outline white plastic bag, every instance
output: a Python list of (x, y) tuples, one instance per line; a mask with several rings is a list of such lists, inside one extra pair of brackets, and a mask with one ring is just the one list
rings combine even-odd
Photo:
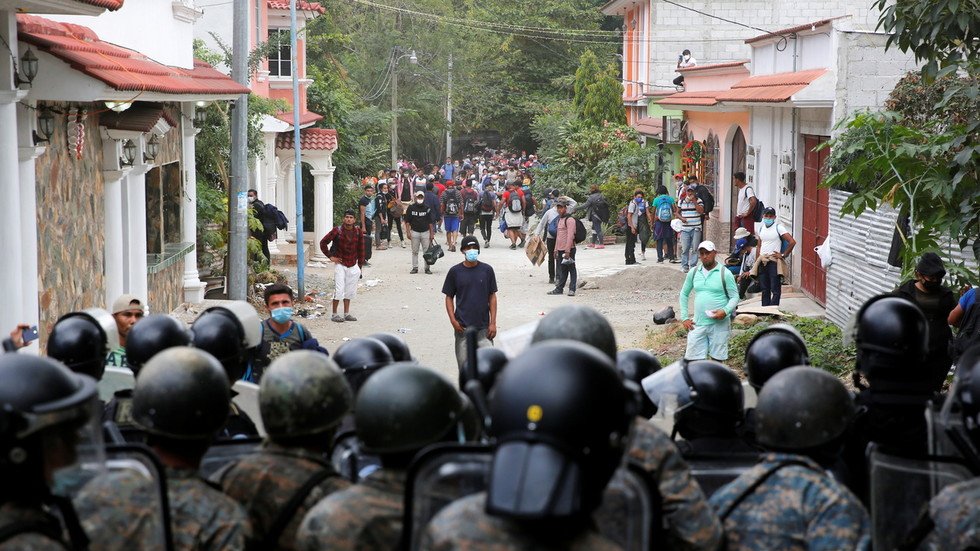
[(832, 263), (832, 258), (831, 237), (827, 236), (822, 244), (814, 248), (814, 250), (817, 254), (824, 269), (828, 268)]

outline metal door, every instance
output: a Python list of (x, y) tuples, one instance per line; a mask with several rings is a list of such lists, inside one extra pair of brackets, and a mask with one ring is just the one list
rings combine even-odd
[(826, 269), (822, 266), (814, 249), (823, 243), (829, 232), (829, 190), (819, 187), (822, 177), (822, 167), (829, 154), (829, 149), (814, 150), (829, 137), (803, 135), (805, 152), (803, 182), (804, 191), (803, 204), (802, 237), (800, 241), (802, 266), (802, 276), (801, 285), (803, 292), (822, 305), (826, 305)]

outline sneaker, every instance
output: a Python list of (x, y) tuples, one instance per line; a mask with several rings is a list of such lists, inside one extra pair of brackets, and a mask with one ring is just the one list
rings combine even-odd
[(586, 245), (586, 248), (595, 248), (596, 246), (596, 244), (592, 243), (590, 243)]
[(410, 274), (416, 274), (418, 273), (418, 269), (419, 268), (415, 267), (411, 269)]
[(570, 290), (567, 294), (568, 296), (572, 296), (572, 297), (576, 295), (576, 292), (574, 290)]
[(516, 250), (517, 247), (515, 243), (514, 245), (513, 242), (510, 247), (511, 250)]
[(663, 263), (664, 259), (662, 258), (658, 258), (657, 262), (659, 263)]
[(641, 252), (641, 259), (642, 261), (646, 261), (646, 259), (645, 252)]
[(406, 244), (404, 240), (403, 239), (400, 243), (401, 248), (406, 248)]
[(490, 243), (488, 239), (486, 242), (485, 240), (484, 246), (485, 248), (489, 248), (490, 247)]
[(370, 262), (365, 261), (362, 266), (363, 267), (371, 267), (371, 266)]
[(341, 323), (344, 322), (344, 317), (339, 314), (333, 314), (331, 318), (331, 321), (337, 322)]
[(456, 250), (455, 246), (449, 246), (449, 251), (451, 252), (455, 252)]
[(595, 246), (596, 249), (604, 249), (606, 248), (605, 245), (600, 244)]
[(518, 246), (521, 248), (524, 248), (525, 244), (525, 240), (523, 239), (522, 239)]
[(426, 267), (424, 271), (425, 274), (432, 274), (432, 273), (429, 267)]
[(347, 321), (357, 321), (357, 318), (354, 316), (348, 313), (346, 315), (345, 313), (344, 320)]
[(561, 295), (563, 294), (563, 290), (559, 289), (556, 288), (546, 293), (548, 295)]
[(681, 261), (675, 258), (670, 258), (668, 262), (672, 264), (677, 264)]

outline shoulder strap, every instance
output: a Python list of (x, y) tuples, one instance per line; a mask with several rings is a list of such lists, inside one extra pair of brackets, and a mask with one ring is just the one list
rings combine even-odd
[(726, 267), (722, 266), (719, 271), (719, 274), (722, 280), (723, 285), (723, 289), (727, 299), (731, 298), (727, 287), (727, 283), (723, 271), (728, 269)]
[(813, 470), (811, 466), (802, 461), (794, 460), (786, 460), (778, 463), (766, 472), (750, 485), (740, 494), (726, 507), (718, 514), (719, 518), (723, 524), (728, 517), (745, 499), (751, 495), (774, 474), (783, 468), (789, 466), (800, 466), (808, 469)]
[(274, 549), (278, 547), (278, 542), (283, 532), (313, 489), (328, 478), (340, 475), (330, 468), (326, 468), (318, 471), (309, 477), (303, 485), (296, 490), (280, 511), (263, 540), (262, 549)]

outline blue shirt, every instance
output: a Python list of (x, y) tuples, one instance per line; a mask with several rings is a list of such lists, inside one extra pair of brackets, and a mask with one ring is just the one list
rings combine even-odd
[(489, 301), (491, 296), (498, 291), (494, 269), (488, 264), (479, 261), (474, 267), (468, 267), (461, 263), (452, 266), (447, 274), (442, 291), (447, 296), (455, 299), (455, 316), (457, 320), (464, 328), (473, 327), (477, 329), (483, 329), (489, 327), (490, 315)]
[(450, 163), (446, 163), (441, 167), (443, 171), (443, 176), (442, 176), (444, 180), (449, 180), (453, 179), (455, 167)]
[(976, 288), (971, 288), (959, 299), (959, 304), (964, 311), (965, 311), (976, 302)]

